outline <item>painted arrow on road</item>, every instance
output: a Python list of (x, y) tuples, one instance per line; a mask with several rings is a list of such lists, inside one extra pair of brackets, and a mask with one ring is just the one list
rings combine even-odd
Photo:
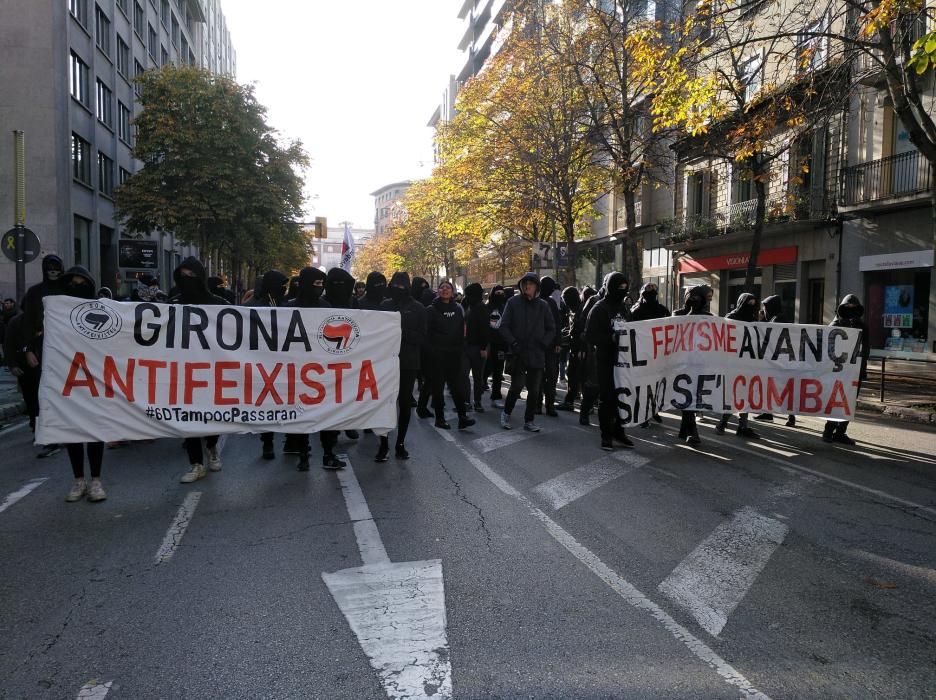
[(348, 467), (337, 472), (362, 559), (363, 566), (321, 575), (324, 581), (378, 675), (389, 699), (422, 698), (446, 699), (452, 697), (452, 677), (446, 633), (446, 614), (441, 559), (394, 564), (390, 561), (349, 460), (343, 455)]

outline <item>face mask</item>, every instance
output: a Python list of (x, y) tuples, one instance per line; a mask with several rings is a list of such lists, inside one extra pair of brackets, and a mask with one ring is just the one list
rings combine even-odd
[(644, 294), (644, 298), (649, 301), (656, 301), (658, 294), (657, 290), (647, 290)]
[(391, 297), (395, 302), (399, 303), (403, 301), (409, 297), (409, 292), (405, 289), (397, 287), (390, 287), (390, 293)]
[(191, 298), (199, 296), (202, 290), (202, 285), (200, 280), (195, 277), (183, 276), (179, 278), (178, 286), (182, 296), (185, 297)]
[(89, 299), (94, 296), (92, 287), (85, 283), (79, 283), (69, 282), (65, 287), (66, 295), (75, 297)]
[(844, 318), (853, 320), (861, 317), (861, 313), (859, 307), (850, 307), (846, 306), (842, 311), (842, 315)]
[(51, 269), (46, 272), (47, 278), (51, 281), (56, 281), (62, 276), (62, 271), (58, 269)]

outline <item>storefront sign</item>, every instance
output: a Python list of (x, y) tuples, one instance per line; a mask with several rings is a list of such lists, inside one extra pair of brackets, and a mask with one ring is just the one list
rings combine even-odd
[(322, 430), (389, 429), (396, 425), (399, 378), (398, 353), (401, 333), (398, 313), (336, 309), (258, 308), (127, 303), (55, 296), (45, 298), (44, 351), (39, 395), (41, 410), (36, 437), (43, 444), (196, 436), (238, 432), (314, 433)]
[[(679, 260), (678, 269), (679, 274), (706, 271), (715, 271), (745, 268), (750, 260), (750, 252), (744, 252), (698, 259), (683, 258)], [(761, 267), (770, 265), (796, 263), (798, 256), (798, 246), (788, 246), (786, 247), (762, 250), (758, 256), (757, 265)]]
[(919, 250), (902, 253), (887, 254), (859, 257), (859, 271), (880, 271), (905, 268), (934, 267), (934, 250)]
[(884, 287), (884, 303), (883, 326), (887, 328), (913, 328), (913, 312), (914, 290), (913, 285), (889, 285)]
[(118, 251), (118, 267), (152, 270), (158, 268), (158, 246), (155, 241), (145, 240), (120, 240)]

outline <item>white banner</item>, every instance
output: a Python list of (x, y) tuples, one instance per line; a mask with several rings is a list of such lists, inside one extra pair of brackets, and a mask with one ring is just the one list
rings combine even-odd
[(260, 308), (129, 303), (55, 296), (45, 298), (44, 336), (37, 443), (48, 444), (266, 431), (296, 433), (365, 428), (390, 429), (396, 427), (399, 378), (400, 317), (397, 313), (335, 309)]
[(742, 412), (792, 414), (850, 420), (856, 411), (861, 362), (859, 329), (797, 324), (747, 323), (711, 316), (679, 316), (627, 324), (618, 337), (619, 351), (615, 374), (620, 418), (626, 424), (643, 423), (659, 410), (688, 410), (727, 413)]

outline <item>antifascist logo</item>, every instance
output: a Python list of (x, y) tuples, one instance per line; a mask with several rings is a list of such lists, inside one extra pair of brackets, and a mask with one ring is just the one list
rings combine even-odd
[(357, 324), (351, 317), (340, 315), (327, 317), (320, 326), (317, 335), (318, 342), (325, 351), (331, 354), (340, 355), (348, 353), (361, 334)]
[(90, 339), (97, 340), (108, 339), (120, 333), (122, 323), (119, 314), (104, 304), (98, 301), (90, 301), (78, 305), (71, 311), (70, 320), (73, 327), (82, 335)]

